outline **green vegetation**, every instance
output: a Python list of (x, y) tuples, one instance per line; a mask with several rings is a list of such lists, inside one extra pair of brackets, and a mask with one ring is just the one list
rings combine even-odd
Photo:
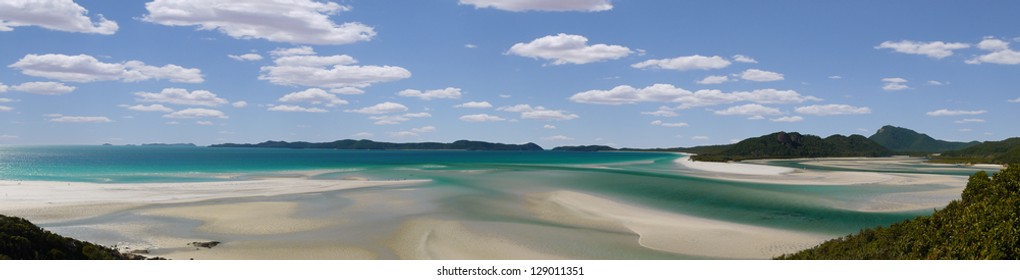
[(784, 132), (778, 132), (772, 134), (746, 139), (735, 144), (731, 145), (699, 147), (700, 153), (693, 148), (691, 152), (699, 153), (691, 158), (695, 160), (706, 161), (735, 161), (751, 159), (786, 158), (835, 157), (870, 157), (891, 156), (893, 152), (861, 135), (844, 136), (840, 135), (833, 135), (823, 139), (813, 135), (805, 135), (795, 132), (788, 133)]
[(920, 153), (924, 154), (933, 153), (937, 153), (965, 148), (979, 144), (977, 141), (969, 142), (953, 142), (941, 140), (937, 140), (927, 135), (909, 129), (887, 125), (881, 128), (873, 135), (869, 137), (869, 139), (895, 152), (902, 153)]
[(211, 147), (281, 148), (304, 149), (342, 149), (359, 150), (363, 149), (378, 150), (475, 150), (498, 151), (540, 151), (544, 149), (536, 144), (532, 143), (520, 144), (506, 144), (464, 140), (459, 140), (452, 143), (425, 142), (421, 143), (399, 143), (379, 142), (368, 140), (355, 140), (347, 139), (330, 142), (315, 143), (307, 142), (299, 142), (269, 141), (256, 144), (237, 144), (231, 143), (212, 145)]
[(583, 145), (581, 146), (562, 146), (556, 147), (551, 150), (556, 151), (570, 151), (585, 152), (608, 151), (616, 151), (618, 149), (603, 145)]
[(1020, 137), (1016, 137), (1000, 141), (989, 141), (967, 148), (959, 150), (946, 152), (932, 160), (936, 162), (953, 163), (980, 163), (1003, 164), (1016, 164), (1020, 163)]
[(924, 216), (894, 224), (890, 226), (863, 230), (856, 234), (828, 241), (816, 247), (793, 254), (780, 256), (779, 259), (1020, 259), (1020, 192), (1020, 165), (1013, 164), (990, 178), (982, 171), (971, 176), (960, 200), (955, 200), (943, 209), (937, 211), (930, 216)]
[(61, 236), (42, 229), (25, 219), (0, 215), (0, 260), (12, 259), (23, 260), (108, 260), (131, 259), (144, 259), (144, 257), (121, 253), (106, 247)]

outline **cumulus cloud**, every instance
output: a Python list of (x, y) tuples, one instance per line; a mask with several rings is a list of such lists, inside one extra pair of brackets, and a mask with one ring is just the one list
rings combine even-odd
[(131, 110), (135, 111), (150, 112), (171, 112), (174, 110), (161, 104), (142, 105), (134, 105), (133, 106), (127, 105), (121, 105), (119, 106)]
[(312, 47), (308, 46), (298, 46), (300, 47), (288, 48), (278, 48), (270, 51), (270, 55), (274, 57), (301, 56), (315, 55), (317, 54)]
[(708, 140), (711, 138), (707, 136), (694, 136), (690, 138), (693, 140), (697, 140), (701, 141)]
[(425, 126), (417, 128), (412, 128), (411, 131), (417, 133), (427, 133), (434, 132), (437, 130), (436, 127), (432, 126)]
[(345, 112), (349, 112), (365, 114), (385, 114), (402, 112), (406, 112), (408, 109), (406, 106), (398, 103), (390, 102), (384, 102), (371, 106), (358, 109), (345, 110)]
[(58, 95), (68, 93), (74, 91), (77, 87), (70, 86), (57, 82), (27, 82), (16, 86), (12, 86), (11, 89), (18, 91), (35, 94), (46, 95)]
[(190, 108), (178, 111), (168, 114), (162, 116), (168, 118), (193, 119), (196, 118), (218, 118), (225, 119), (229, 117), (222, 112), (217, 110), (202, 108)]
[(949, 116), (972, 115), (979, 115), (988, 112), (984, 110), (975, 110), (971, 111), (963, 110), (957, 110), (942, 109), (925, 113), (929, 116)]
[(507, 53), (524, 57), (539, 58), (553, 61), (553, 65), (572, 64), (584, 64), (609, 60), (613, 60), (625, 57), (633, 52), (625, 46), (600, 44), (588, 45), (588, 39), (584, 36), (561, 33), (557, 35), (551, 35), (536, 39), (527, 43), (518, 43), (513, 45)]
[(408, 138), (419, 137), (419, 134), (414, 132), (408, 131), (400, 131), (398, 132), (392, 132), (391, 131), (390, 136), (396, 138)]
[(353, 65), (359, 62), (348, 55), (316, 56), (311, 48), (298, 48), (277, 50), (270, 53), (277, 57), (274, 61), (274, 65), (261, 67), (258, 79), (265, 80), (277, 85), (298, 85), (312, 87), (328, 88), (339, 93), (350, 93), (354, 87), (354, 94), (362, 93), (359, 88), (364, 88), (376, 83), (394, 81), (408, 78), (412, 75), (408, 70), (395, 66)]
[(652, 68), (674, 70), (682, 71), (691, 70), (708, 70), (725, 68), (731, 64), (731, 62), (719, 56), (713, 56), (709, 57), (698, 55), (693, 55), (691, 56), (685, 56), (668, 59), (654, 59), (648, 60), (631, 65), (632, 67), (641, 69), (648, 68)]
[(305, 107), (294, 105), (277, 105), (268, 108), (267, 111), (288, 112), (294, 112), (317, 113), (324, 113), (329, 111), (321, 108), (309, 107)]
[(940, 41), (926, 42), (921, 42), (906, 40), (896, 42), (886, 41), (875, 47), (875, 49), (890, 49), (896, 52), (910, 54), (924, 55), (932, 58), (941, 59), (953, 55), (955, 50), (969, 48), (970, 44), (960, 43), (948, 43)]
[(210, 121), (196, 121), (195, 123), (199, 125), (209, 126), (214, 125), (214, 123)]
[(1020, 98), (1015, 98), (1017, 99), (1008, 100), (1008, 102), (1013, 103), (1020, 103)]
[(517, 104), (519, 105), (501, 107), (496, 110), (511, 112), (516, 112), (521, 114), (521, 118), (528, 119), (553, 120), (569, 120), (578, 118), (578, 115), (568, 113), (562, 110), (557, 110), (547, 109), (541, 106), (533, 106), (526, 104)]
[(460, 104), (453, 106), (456, 108), (465, 108), (482, 109), (494, 107), (489, 102), (483, 101), (481, 102), (468, 102)]
[(66, 116), (58, 114), (48, 115), (52, 118), (49, 119), (50, 122), (69, 123), (104, 123), (111, 122), (113, 121), (106, 117), (94, 116)]
[(771, 119), (771, 121), (776, 122), (799, 122), (804, 120), (804, 118), (799, 116), (782, 116), (784, 117), (775, 118)]
[(715, 114), (720, 115), (744, 115), (753, 116), (776, 115), (780, 115), (785, 114), (777, 108), (769, 107), (764, 106), (759, 104), (755, 104), (751, 103), (753, 104), (748, 104), (730, 107), (726, 109), (722, 110), (714, 111)]
[(312, 88), (302, 91), (290, 93), (278, 99), (279, 102), (304, 103), (309, 103), (315, 105), (324, 105), (328, 107), (333, 107), (337, 105), (343, 105), (348, 104), (348, 102), (339, 98), (335, 95), (318, 88)]
[(972, 118), (967, 118), (965, 119), (960, 120), (953, 122), (956, 123), (960, 124), (971, 123), (982, 123), (986, 121), (984, 119)]
[(712, 76), (708, 76), (701, 80), (697, 81), (696, 82), (696, 83), (701, 84), (719, 84), (724, 83), (729, 81), (729, 79), (727, 76), (719, 75), (714, 75)]
[(760, 82), (777, 81), (784, 80), (784, 75), (780, 73), (768, 71), (757, 69), (748, 69), (740, 74), (741, 79), (752, 81)]
[(547, 124), (543, 126), (543, 128), (548, 129), (556, 129), (557, 127), (555, 125)]
[(897, 78), (884, 78), (881, 80), (884, 84), (882, 88), (887, 91), (895, 91), (909, 89), (911, 88), (905, 84), (909, 81), (902, 78), (895, 77)]
[(592, 90), (574, 94), (569, 100), (579, 103), (614, 105), (629, 104), (644, 102), (663, 102), (678, 103), (680, 109), (704, 106), (708, 106), (741, 102), (750, 102), (770, 104), (778, 104), (801, 103), (808, 101), (821, 101), (818, 97), (801, 95), (793, 90), (761, 89), (750, 91), (742, 91), (727, 93), (717, 90), (700, 90), (693, 92), (668, 84), (656, 84), (648, 87), (638, 89), (628, 85), (618, 86), (609, 90)]
[(329, 90), (329, 92), (338, 94), (351, 95), (364, 94), (365, 92), (364, 90), (354, 87), (342, 87), (338, 88), (333, 88)]
[(683, 122), (670, 123), (664, 122), (660, 120), (655, 120), (650, 123), (650, 124), (658, 126), (669, 127), (684, 127), (688, 126), (688, 124)]
[(648, 112), (641, 112), (641, 114), (662, 117), (674, 117), (679, 115), (673, 110), (675, 109), (665, 106), (660, 106), (656, 111)]
[(409, 97), (413, 97), (418, 98), (423, 100), (442, 99), (459, 99), (461, 96), (461, 88), (448, 87), (444, 89), (438, 89), (422, 91), (421, 90), (409, 89), (403, 90), (397, 93), (400, 96)]
[(3, 93), (7, 91), (9, 87), (8, 86), (3, 84), (4, 83), (0, 83), (0, 93)]
[(754, 59), (750, 57), (738, 54), (732, 57), (734, 61), (740, 62), (743, 63), (756, 63), (758, 62)]
[(239, 61), (258, 61), (263, 59), (263, 56), (260, 55), (256, 53), (246, 53), (248, 54), (234, 55), (228, 55), (229, 58)]
[(133, 60), (120, 63), (104, 63), (92, 56), (81, 54), (72, 56), (61, 54), (29, 54), (7, 67), (20, 69), (23, 74), (31, 76), (48, 78), (69, 82), (115, 81), (132, 82), (148, 80), (152, 79), (183, 83), (200, 83), (204, 81), (200, 69), (194, 68), (185, 68), (176, 65), (170, 64), (159, 67), (147, 65), (141, 61)]
[(189, 92), (185, 89), (177, 88), (164, 88), (160, 93), (140, 92), (135, 93), (136, 101), (151, 103), (165, 103), (181, 105), (197, 106), (216, 107), (229, 102), (225, 99), (221, 98), (209, 91), (203, 90), (197, 90)]
[(841, 79), (844, 77), (837, 75), (833, 75), (828, 77), (830, 79)]
[(842, 104), (828, 104), (826, 105), (814, 105), (801, 107), (797, 107), (794, 111), (801, 114), (822, 116), (833, 115), (844, 115), (867, 114), (871, 114), (871, 109), (867, 107), (858, 107)]
[(515, 12), (532, 11), (544, 11), (565, 12), (569, 11), (594, 12), (611, 10), (613, 7), (610, 0), (559, 0), (555, 1), (537, 0), (460, 0), (458, 4), (465, 5), (472, 5), (476, 8), (490, 8)]
[(332, 2), (303, 0), (234, 1), (230, 0), (155, 0), (145, 5), (149, 13), (143, 16), (144, 21), (170, 26), (196, 26), (200, 30), (217, 30), (236, 39), (264, 39), (269, 41), (302, 44), (339, 45), (371, 40), (376, 34), (373, 28), (358, 22), (336, 23), (329, 18), (352, 8)]
[(0, 105), (0, 112), (9, 112), (13, 110), (15, 109), (13, 108), (8, 106), (4, 106)]
[(238, 101), (231, 104), (231, 105), (236, 108), (243, 108), (249, 105), (248, 104), (246, 101)]
[(464, 115), (459, 118), (461, 121), (470, 122), (487, 122), (500, 121), (504, 121), (505, 119), (501, 117), (485, 114), (473, 114), (471, 115)]
[(1013, 50), (1009, 48), (1009, 42), (993, 38), (986, 38), (978, 44), (978, 48), (982, 50), (989, 51), (989, 53), (982, 55), (966, 61), (969, 64), (976, 64), (987, 63), (1011, 65), (1020, 64), (1020, 51)]
[(72, 32), (110, 35), (115, 33), (119, 27), (116, 22), (108, 20), (100, 14), (95, 21), (88, 17), (88, 10), (71, 0), (37, 0), (35, 1), (0, 1), (0, 31), (12, 31), (14, 27), (29, 26), (37, 26), (53, 30)]
[(562, 135), (556, 135), (554, 136), (545, 137), (541, 138), (544, 140), (551, 141), (568, 141), (575, 140), (574, 138)]

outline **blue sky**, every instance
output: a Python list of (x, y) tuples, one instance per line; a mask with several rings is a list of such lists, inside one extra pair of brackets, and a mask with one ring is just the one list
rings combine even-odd
[(947, 140), (999, 140), (1020, 135), (1014, 122), (1020, 117), (1020, 25), (1015, 1), (691, 1), (531, 0), (341, 1), (280, 0), (274, 1), (93, 1), (50, 0), (0, 2), (0, 145), (189, 142), (201, 144), (274, 140), (328, 141), (350, 138), (400, 142), (478, 140), (511, 143), (534, 142), (548, 148), (561, 145), (604, 144), (620, 147), (668, 147), (719, 144), (778, 131), (797, 131), (816, 135), (853, 134), (869, 135), (886, 123), (906, 127)]

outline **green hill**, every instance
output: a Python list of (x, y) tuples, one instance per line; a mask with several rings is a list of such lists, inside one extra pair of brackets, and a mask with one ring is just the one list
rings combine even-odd
[(971, 142), (953, 142), (935, 139), (927, 135), (905, 128), (886, 125), (881, 128), (873, 135), (869, 137), (869, 139), (895, 152), (908, 153), (937, 153), (969, 147), (980, 143), (975, 141)]
[(502, 151), (541, 151), (544, 149), (538, 145), (533, 143), (519, 144), (508, 144), (484, 142), (480, 141), (459, 140), (452, 143), (427, 142), (415, 143), (399, 143), (379, 142), (368, 140), (358, 140), (347, 139), (330, 142), (322, 142), (318, 143), (306, 142), (268, 141), (256, 144), (241, 144), (229, 143), (212, 145), (209, 147), (236, 147), (259, 148), (281, 148), (304, 149), (338, 149), (359, 150), (363, 149), (380, 150), (479, 150)]
[(115, 250), (98, 245), (61, 236), (44, 230), (24, 219), (0, 215), (0, 260), (8, 259), (25, 260), (106, 260), (129, 259), (144, 259), (143, 257), (120, 253)]
[(728, 161), (754, 159), (787, 158), (836, 157), (868, 157), (891, 156), (891, 151), (861, 135), (853, 135), (849, 136), (835, 135), (824, 138), (812, 135), (805, 135), (795, 132), (788, 133), (784, 132), (778, 132), (758, 137), (749, 138), (734, 144), (726, 146), (717, 146), (713, 149), (703, 149), (708, 152), (691, 157), (695, 160), (710, 161)]
[(1020, 163), (1020, 136), (999, 141), (989, 141), (960, 150), (944, 152), (933, 161), (940, 162), (965, 163), (978, 163), (1009, 164)]
[(855, 234), (825, 242), (813, 248), (792, 254), (780, 256), (779, 259), (840, 259), (844, 260), (885, 259), (1020, 259), (1020, 183), (1020, 165), (1013, 164), (990, 178), (982, 171), (972, 175), (962, 195), (962, 200), (956, 200), (931, 215), (904, 221), (890, 226), (863, 230)]

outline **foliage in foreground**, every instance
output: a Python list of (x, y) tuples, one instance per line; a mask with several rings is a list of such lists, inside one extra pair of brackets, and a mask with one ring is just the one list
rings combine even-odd
[(813, 248), (796, 253), (778, 257), (778, 259), (982, 259), (1020, 259), (1020, 194), (1020, 164), (1013, 164), (990, 178), (982, 171), (971, 176), (960, 200), (955, 200), (943, 209), (937, 211), (930, 216), (924, 216), (894, 224), (890, 226), (863, 230), (856, 234), (828, 241)]
[(119, 253), (115, 250), (91, 243), (61, 236), (45, 230), (22, 218), (0, 215), (0, 260), (107, 260), (130, 259), (141, 259), (142, 257)]

